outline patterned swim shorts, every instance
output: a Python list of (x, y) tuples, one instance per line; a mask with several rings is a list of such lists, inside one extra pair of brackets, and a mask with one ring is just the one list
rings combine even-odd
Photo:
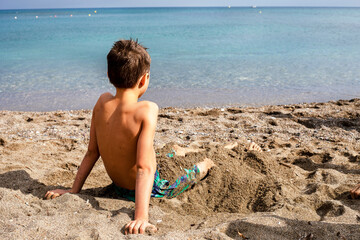
[[(180, 194), (186, 190), (190, 187), (197, 183), (197, 178), (200, 172), (198, 167), (195, 164), (192, 169), (184, 169), (186, 174), (178, 178), (174, 183), (170, 185), (169, 181), (160, 178), (158, 170), (156, 170), (154, 177), (154, 182), (151, 194), (151, 197), (159, 198), (164, 197), (171, 198), (175, 197)], [(114, 184), (116, 193), (120, 197), (122, 197), (135, 202), (135, 190), (130, 190), (119, 187)]]

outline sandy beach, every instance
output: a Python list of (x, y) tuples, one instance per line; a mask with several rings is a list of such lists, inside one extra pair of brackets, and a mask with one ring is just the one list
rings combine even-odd
[[(155, 140), (158, 167), (162, 178), (173, 180), (183, 173), (183, 168), (187, 168), (205, 157), (211, 158), (217, 166), (211, 170), (208, 176), (190, 190), (173, 199), (151, 199), (150, 220), (160, 230), (147, 236), (125, 236), (120, 230), (131, 219), (134, 211), (134, 203), (116, 197), (100, 158), (79, 194), (66, 194), (54, 200), (43, 200), (44, 194), (50, 189), (71, 187), (79, 165), (86, 151), (89, 138), (91, 110), (44, 112), (24, 112), (0, 111), (0, 239), (305, 239), (360, 239), (360, 200), (352, 200), (348, 191), (360, 182), (360, 99), (316, 103), (257, 107), (205, 108), (164, 108), (160, 110)], [(246, 146), (249, 140), (258, 143), (264, 152), (247, 151)], [(184, 155), (175, 145), (193, 150)]]

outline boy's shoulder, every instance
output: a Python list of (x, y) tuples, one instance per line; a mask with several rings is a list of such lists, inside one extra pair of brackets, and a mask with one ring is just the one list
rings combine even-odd
[(144, 109), (146, 109), (150, 111), (158, 111), (159, 108), (157, 104), (153, 102), (149, 101), (140, 101), (137, 103), (139, 108)]
[(104, 92), (106, 93), (102, 93), (98, 99), (98, 102), (103, 101), (105, 101), (114, 97), (110, 92)]
[(137, 103), (136, 112), (136, 117), (140, 120), (157, 120), (157, 117), (159, 109), (158, 105), (156, 103), (149, 101), (141, 101)]
[(108, 101), (114, 98), (114, 97), (110, 92), (106, 92), (102, 94), (101, 94), (98, 99), (94, 107), (94, 109), (98, 108), (103, 104)]

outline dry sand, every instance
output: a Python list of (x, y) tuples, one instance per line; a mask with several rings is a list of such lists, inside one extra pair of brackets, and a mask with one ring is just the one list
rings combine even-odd
[[(46, 191), (59, 187), (70, 188), (78, 167), (86, 150), (89, 134), (91, 110), (46, 112), (0, 112), (0, 239), (231, 239), (360, 239), (360, 200), (349, 199), (349, 190), (360, 182), (360, 98), (347, 101), (277, 106), (266, 106), (258, 108), (236, 108), (212, 109), (196, 108), (192, 109), (166, 108), (160, 110), (155, 143), (159, 168), (162, 177), (171, 180), (183, 173), (183, 169), (191, 166), (206, 156), (212, 159), (218, 166), (211, 170), (207, 178), (175, 199), (151, 199), (150, 221), (160, 229), (157, 234), (150, 236), (124, 236), (120, 230), (132, 217), (135, 203), (116, 198), (100, 159), (93, 169), (80, 194), (67, 194), (54, 200), (42, 200)], [(180, 154), (169, 157), (175, 144), (197, 150), (184, 156)], [(265, 151), (261, 153), (246, 150), (247, 140), (256, 141)]]

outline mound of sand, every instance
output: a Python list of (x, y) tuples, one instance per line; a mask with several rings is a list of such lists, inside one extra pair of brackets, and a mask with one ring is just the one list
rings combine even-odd
[[(159, 229), (158, 233), (146, 238), (182, 239), (360, 239), (360, 201), (349, 199), (349, 190), (360, 182), (360, 99), (347, 101), (279, 106), (265, 106), (260, 108), (186, 109), (171, 108), (161, 109), (155, 140), (158, 166), (161, 177), (173, 181), (184, 172), (183, 168), (189, 168), (206, 157), (211, 158), (216, 165), (204, 180), (174, 199), (151, 199), (150, 219)], [(80, 194), (68, 194), (53, 200), (41, 199), (48, 189), (71, 187), (79, 164), (86, 150), (89, 134), (91, 111), (62, 111), (42, 113), (0, 111), (0, 239), (48, 239), (102, 239), (125, 238), (120, 229), (133, 217), (134, 203), (117, 198), (100, 160), (95, 166)], [(263, 148), (263, 152), (247, 151), (247, 140), (255, 141)], [(176, 145), (194, 150), (185, 154), (175, 152)], [(126, 238), (140, 238), (138, 235)]]

